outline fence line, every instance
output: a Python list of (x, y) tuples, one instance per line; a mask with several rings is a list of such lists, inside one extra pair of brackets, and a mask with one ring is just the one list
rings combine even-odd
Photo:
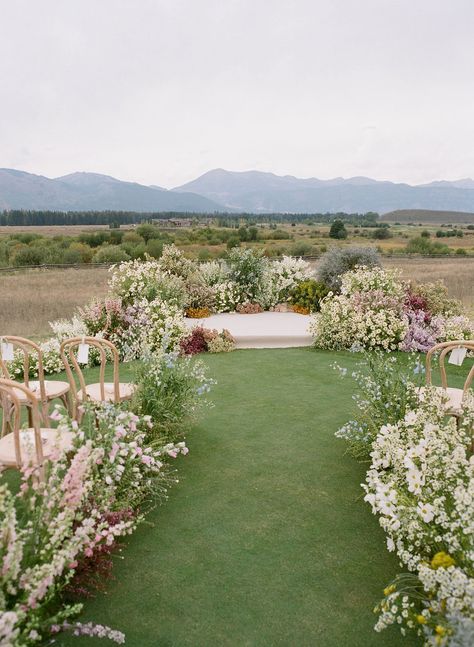
[[(0, 267), (0, 273), (7, 273), (27, 270), (38, 269), (48, 270), (49, 269), (85, 269), (108, 268), (119, 263), (77, 263), (73, 264), (45, 264), (37, 265), (15, 266)], [(432, 259), (447, 259), (452, 258), (458, 261), (468, 260), (474, 258), (473, 256), (464, 255), (446, 254), (383, 254), (380, 258), (398, 259), (403, 260), (408, 259), (415, 260), (431, 258)], [(295, 256), (295, 258), (300, 258), (309, 262), (318, 260), (323, 256), (323, 252), (319, 255), (313, 255)], [(279, 260), (279, 257), (270, 257), (270, 260)], [(205, 261), (196, 261), (199, 262), (207, 262)]]

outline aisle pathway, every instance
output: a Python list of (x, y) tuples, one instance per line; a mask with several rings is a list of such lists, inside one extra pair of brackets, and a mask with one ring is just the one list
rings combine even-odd
[[(386, 551), (384, 536), (360, 495), (364, 469), (344, 453), (344, 444), (333, 437), (336, 427), (348, 418), (352, 402), (350, 381), (341, 381), (329, 367), (336, 355), (304, 349), (241, 351), (204, 358), (218, 382), (212, 395), (215, 405), (188, 437), (190, 454), (179, 461), (180, 483), (172, 490), (169, 502), (152, 514), (153, 526), (141, 526), (116, 564), (115, 579), (108, 592), (87, 603), (83, 617), (124, 630), (129, 647), (394, 647), (415, 644), (401, 638), (397, 630), (375, 634), (372, 608), (397, 570), (396, 560)], [(62, 639), (67, 646), (97, 644), (92, 639)], [(354, 364), (354, 354), (340, 354), (337, 360), (350, 368)]]

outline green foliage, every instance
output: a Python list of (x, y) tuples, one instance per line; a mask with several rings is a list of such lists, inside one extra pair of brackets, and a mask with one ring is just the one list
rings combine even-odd
[(46, 262), (46, 254), (44, 249), (38, 247), (36, 248), (21, 244), (15, 249), (12, 255), (13, 266), (31, 266), (40, 265)]
[(432, 241), (426, 238), (421, 237), (415, 237), (410, 240), (406, 246), (405, 251), (408, 253), (413, 253), (425, 255), (429, 255), (433, 254), (438, 255), (450, 254), (450, 248), (446, 245), (442, 243)]
[(332, 291), (338, 291), (340, 288), (342, 275), (348, 271), (352, 270), (357, 266), (373, 267), (380, 266), (379, 256), (376, 250), (372, 247), (351, 247), (343, 248), (335, 247), (326, 252), (322, 258), (317, 271), (317, 277), (323, 283)]
[(160, 238), (160, 232), (158, 228), (152, 225), (148, 224), (140, 224), (136, 229), (136, 234), (143, 238), (147, 242), (152, 239)]
[(95, 263), (116, 263), (130, 260), (130, 256), (123, 249), (118, 246), (110, 245), (105, 245), (100, 247), (93, 257), (92, 262)]
[(248, 301), (253, 302), (257, 301), (261, 293), (264, 279), (265, 269), (268, 262), (260, 251), (254, 251), (250, 249), (233, 249), (228, 253), (229, 278), (238, 286), (240, 291), (241, 301)]
[(304, 241), (299, 241), (294, 244), (290, 249), (290, 254), (294, 256), (306, 256), (311, 254), (312, 249), (312, 245)]
[(231, 249), (235, 248), (240, 247), (240, 239), (236, 236), (232, 236), (228, 239), (227, 244), (227, 249), (231, 250)]
[[(369, 457), (373, 441), (383, 425), (395, 424), (404, 417), (406, 412), (414, 408), (419, 403), (415, 382), (421, 382), (424, 369), (415, 355), (410, 356), (407, 363), (403, 362), (395, 355), (389, 355), (384, 351), (364, 352), (356, 370), (352, 371), (351, 376), (357, 384), (357, 390), (353, 397), (357, 408), (356, 415), (336, 432), (335, 436), (348, 441), (348, 450), (356, 459), (365, 460)], [(339, 371), (340, 376), (345, 378), (348, 370), (334, 363), (333, 368)]]
[(199, 408), (205, 404), (202, 396), (209, 391), (213, 380), (208, 378), (206, 368), (201, 362), (185, 357), (179, 357), (175, 354), (157, 353), (144, 362), (140, 363), (136, 371), (134, 383), (137, 385), (131, 405), (131, 410), (142, 416), (150, 415), (154, 423), (153, 432), (156, 436), (173, 442), (182, 439), (190, 423), (194, 420)]
[(462, 314), (462, 305), (458, 300), (449, 298), (448, 293), (448, 289), (441, 279), (435, 282), (423, 283), (415, 284), (411, 286), (411, 293), (416, 296), (420, 297), (426, 301), (426, 308), (431, 314), (435, 316), (439, 315), (444, 316), (457, 316)]
[(348, 234), (347, 230), (344, 225), (344, 223), (340, 220), (335, 220), (332, 224), (330, 228), (329, 236), (334, 239), (343, 239), (347, 238)]
[(379, 240), (388, 239), (392, 237), (392, 233), (390, 231), (388, 227), (379, 227), (375, 228), (371, 235), (373, 239)]
[(320, 307), (320, 301), (328, 294), (329, 290), (325, 284), (319, 281), (313, 279), (309, 279), (299, 283), (290, 293), (290, 300), (292, 304), (308, 309), (311, 312), (319, 311)]

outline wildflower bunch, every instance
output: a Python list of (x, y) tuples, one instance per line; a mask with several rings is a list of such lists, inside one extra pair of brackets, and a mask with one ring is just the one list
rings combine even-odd
[(349, 452), (358, 459), (367, 459), (373, 443), (383, 425), (394, 424), (404, 417), (406, 412), (416, 407), (419, 401), (418, 388), (425, 369), (414, 354), (409, 356), (407, 361), (401, 361), (398, 356), (379, 351), (363, 352), (356, 369), (351, 372), (334, 362), (333, 367), (342, 378), (350, 377), (358, 387), (352, 397), (356, 406), (356, 415), (336, 431), (335, 435), (348, 443)]
[(149, 258), (144, 261), (136, 260), (124, 262), (110, 268), (111, 276), (109, 283), (110, 294), (122, 299), (124, 305), (132, 304), (138, 301), (152, 301), (158, 298), (171, 304), (183, 305), (185, 298), (184, 281), (179, 277), (166, 271), (159, 262), (154, 259)]
[[(428, 309), (433, 301), (429, 288), (424, 292), (417, 293), (406, 283), (402, 281), (398, 270), (387, 270), (377, 267), (369, 268), (357, 267), (342, 276), (340, 294), (329, 293), (321, 302), (320, 312), (314, 314), (310, 326), (317, 347), (328, 349), (350, 348), (354, 343), (368, 349), (380, 348), (384, 350), (426, 351), (437, 343), (448, 340), (472, 338), (474, 331), (474, 325), (467, 316), (448, 314), (454, 310), (445, 303), (444, 314), (435, 314)], [(437, 312), (443, 309), (439, 303), (434, 303)]]
[(377, 609), (381, 613), (375, 629), (380, 630), (393, 623), (399, 623), (403, 631), (413, 629), (430, 645), (468, 645), (461, 636), (469, 635), (474, 619), (474, 461), (472, 453), (472, 432), (474, 425), (474, 399), (468, 395), (463, 402), (463, 414), (459, 423), (452, 417), (446, 417), (444, 395), (435, 389), (429, 389), (416, 409), (407, 411), (399, 423), (383, 425), (373, 444), (370, 468), (364, 485), (365, 499), (371, 506), (387, 536), (387, 549), (394, 551), (409, 573), (398, 577), (385, 591), (385, 598)]
[[(58, 437), (65, 432), (73, 433), (73, 451), (67, 454), (61, 452), (58, 445), (50, 460), (45, 462), (45, 479), (39, 482), (34, 479), (36, 468), (28, 466), (23, 469), (21, 486), (18, 494), (13, 494), (6, 485), (0, 486), (0, 562), (2, 569), (0, 592), (0, 607), (3, 611), (0, 622), (0, 643), (5, 646), (32, 645), (42, 642), (64, 628), (78, 628), (70, 622), (81, 610), (81, 604), (58, 604), (61, 591), (73, 580), (77, 567), (104, 546), (113, 546), (117, 539), (132, 532), (141, 518), (145, 502), (155, 501), (163, 495), (170, 478), (165, 465), (169, 458), (188, 453), (184, 443), (149, 443), (152, 421), (108, 405), (94, 414), (87, 406), (83, 423), (80, 427), (57, 407), (51, 416), (58, 424)], [(119, 638), (121, 633), (111, 634), (107, 630), (103, 637)], [(110, 514), (128, 509), (129, 514)]]
[(168, 353), (161, 351), (146, 357), (137, 369), (135, 377), (136, 388), (131, 407), (141, 416), (150, 416), (153, 421), (153, 428), (148, 434), (149, 438), (165, 438), (170, 441), (181, 440), (187, 427), (196, 417), (200, 409), (208, 404), (203, 396), (209, 392), (214, 382), (208, 375), (207, 367), (201, 362), (189, 357), (182, 357), (176, 352)]
[(180, 277), (185, 280), (189, 278), (192, 274), (196, 272), (196, 264), (192, 261), (186, 258), (181, 250), (179, 250), (174, 244), (164, 245), (159, 262), (162, 271), (171, 276)]

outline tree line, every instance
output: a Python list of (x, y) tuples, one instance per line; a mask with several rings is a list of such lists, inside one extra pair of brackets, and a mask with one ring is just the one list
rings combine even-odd
[(235, 227), (237, 222), (244, 222), (248, 225), (266, 223), (296, 223), (307, 222), (330, 223), (339, 220), (345, 223), (361, 226), (375, 226), (379, 217), (377, 213), (371, 212), (362, 214), (356, 213), (301, 213), (297, 214), (279, 213), (260, 214), (244, 213), (231, 213), (157, 212), (99, 211), (60, 211), (38, 210), (4, 210), (0, 215), (0, 226), (42, 226), (83, 225), (108, 225), (112, 227), (117, 227), (121, 225), (186, 218), (196, 222), (203, 221), (214, 221), (220, 227)]

